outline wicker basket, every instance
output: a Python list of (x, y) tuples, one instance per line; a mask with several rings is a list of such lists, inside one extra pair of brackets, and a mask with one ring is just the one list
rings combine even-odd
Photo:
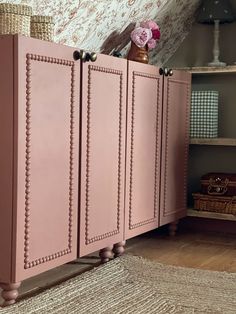
[(54, 39), (54, 27), (53, 18), (50, 16), (44, 16), (36, 15), (31, 17), (31, 37), (37, 38), (42, 40), (53, 41)]
[(215, 196), (207, 195), (199, 193), (193, 193), (194, 203), (194, 209), (201, 211), (215, 212), (236, 215), (236, 196)]
[(27, 36), (30, 36), (30, 19), (32, 15), (32, 8), (29, 6), (25, 5), (21, 5), (6, 3), (0, 3), (0, 33), (1, 35), (6, 34), (19, 34)]

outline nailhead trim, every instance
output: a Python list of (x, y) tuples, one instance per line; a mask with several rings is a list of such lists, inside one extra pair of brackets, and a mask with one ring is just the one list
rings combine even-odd
[[(123, 75), (122, 71), (117, 70), (98, 66), (94, 65), (88, 65), (88, 84), (87, 107), (87, 134), (86, 139), (87, 137), (86, 148), (86, 187), (85, 192), (86, 196), (85, 207), (85, 244), (87, 245), (113, 236), (120, 233), (120, 215), (121, 207), (120, 209), (121, 199), (120, 201), (121, 193), (121, 167), (122, 145), (122, 127), (123, 129), (122, 120), (122, 115), (123, 81)], [(92, 89), (91, 82), (91, 75), (92, 71), (97, 71), (99, 72), (112, 74), (120, 76), (120, 88), (119, 95), (120, 99), (119, 104), (119, 132), (118, 155), (118, 180), (117, 203), (117, 226), (115, 230), (99, 235), (95, 236), (91, 238), (89, 236), (89, 186), (90, 152), (90, 141), (91, 119), (91, 87)]]
[[(26, 134), (25, 177), (25, 214), (24, 237), (24, 268), (27, 269), (37, 266), (41, 264), (55, 259), (72, 252), (72, 219), (73, 197), (73, 173), (74, 139), (73, 135), (74, 127), (74, 100), (75, 78), (75, 67), (73, 61), (66, 60), (50, 57), (33, 54), (27, 54), (26, 57)], [(30, 156), (31, 152), (30, 149), (31, 135), (30, 131), (31, 127), (31, 61), (45, 62), (49, 63), (62, 65), (71, 67), (71, 100), (70, 123), (70, 159), (69, 182), (69, 209), (68, 232), (68, 248), (59, 252), (54, 253), (48, 256), (42, 257), (32, 261), (29, 260), (30, 241), (30, 174)]]
[(158, 145), (158, 136), (156, 136), (155, 155), (155, 171), (154, 200), (154, 205), (153, 218), (148, 219), (134, 224), (132, 222), (132, 208), (133, 188), (133, 175), (134, 153), (134, 139), (135, 131), (134, 133), (135, 123), (135, 83), (137, 76), (147, 78), (153, 79), (157, 80), (157, 101), (156, 124), (156, 129), (157, 131), (159, 126), (158, 123), (159, 111), (159, 107), (158, 101), (159, 103), (160, 83), (159, 85), (160, 78), (156, 75), (146, 74), (142, 72), (133, 71), (132, 78), (132, 98), (131, 121), (131, 136), (130, 159), (130, 165), (129, 188), (129, 231), (134, 229), (148, 224), (154, 222), (157, 218), (157, 184), (158, 186), (157, 177), (157, 167)]

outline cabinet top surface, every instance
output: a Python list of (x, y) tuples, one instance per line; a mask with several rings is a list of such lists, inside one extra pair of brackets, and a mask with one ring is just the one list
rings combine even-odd
[(188, 67), (176, 68), (174, 69), (188, 71), (192, 73), (193, 74), (208, 74), (225, 73), (236, 73), (236, 65), (227, 65), (229, 66), (221, 67), (211, 67), (207, 66), (201, 67)]

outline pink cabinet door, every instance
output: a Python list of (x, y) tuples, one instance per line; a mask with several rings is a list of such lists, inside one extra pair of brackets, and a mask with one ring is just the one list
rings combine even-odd
[(126, 239), (137, 235), (158, 227), (159, 211), (160, 171), (161, 151), (161, 130), (162, 108), (162, 84), (163, 78), (159, 74), (159, 69), (153, 66), (129, 61), (128, 74), (128, 94), (127, 139), (127, 160), (126, 181), (125, 236)]
[(81, 155), (81, 188), (79, 254), (81, 256), (108, 246), (121, 241), (124, 239), (123, 229), (124, 213), (124, 182), (125, 160), (126, 100), (127, 68), (127, 62), (126, 60), (104, 55), (98, 55), (97, 61), (93, 63), (89, 62), (83, 64), (82, 111), (82, 132)]
[(15, 61), (14, 102), (14, 175), (15, 179), (14, 183), (15, 195), (13, 202), (14, 210), (13, 229), (14, 235), (13, 260), (15, 264), (13, 271), (13, 280), (18, 281), (72, 260), (77, 256), (78, 167), (79, 133), (79, 97), (80, 65), (72, 59), (74, 49), (64, 46), (29, 38), (15, 36), (14, 47)]
[(163, 107), (163, 119), (162, 160), (161, 191), (160, 214), (160, 225), (175, 221), (186, 215), (187, 166), (189, 135), (189, 114), (191, 85), (191, 74), (181, 71), (174, 71), (173, 76), (165, 77), (164, 82)]

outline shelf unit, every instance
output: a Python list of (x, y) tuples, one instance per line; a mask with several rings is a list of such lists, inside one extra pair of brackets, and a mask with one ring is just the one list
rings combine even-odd
[(187, 212), (187, 216), (194, 217), (205, 218), (214, 219), (223, 220), (236, 221), (236, 215), (231, 214), (219, 213), (214, 212), (202, 211), (195, 210), (191, 208), (189, 208)]
[(210, 139), (206, 138), (191, 138), (190, 141), (190, 145), (207, 145), (224, 146), (236, 146), (236, 138), (214, 138)]
[(229, 73), (235, 73), (236, 71), (236, 65), (229, 65), (231, 66), (219, 67), (190, 67), (174, 68), (177, 70), (182, 70), (187, 71), (193, 74), (206, 74)]
[(194, 192), (200, 191), (200, 180), (201, 176), (209, 172), (215, 172), (236, 173), (235, 158), (236, 160), (236, 110), (235, 97), (236, 75), (236, 64), (224, 67), (187, 67), (179, 69), (190, 72), (192, 75), (192, 90), (215, 90), (219, 91), (219, 114), (218, 131), (219, 137), (215, 138), (190, 138), (189, 157), (188, 199), (188, 205), (190, 209), (188, 211), (188, 216), (215, 219), (236, 221), (236, 216), (227, 214), (194, 210), (192, 194)]

